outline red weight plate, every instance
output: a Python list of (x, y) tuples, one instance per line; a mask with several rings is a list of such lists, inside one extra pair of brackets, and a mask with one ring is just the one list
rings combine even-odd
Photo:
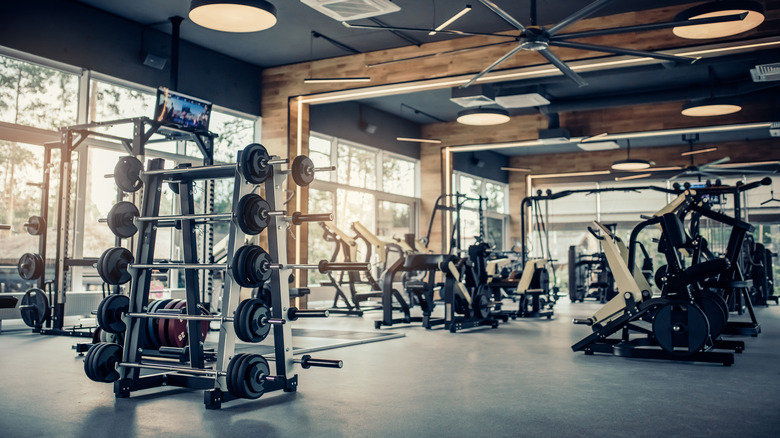
[[(187, 321), (184, 320), (168, 319), (167, 335), (168, 345), (181, 348), (187, 345)], [(177, 310), (186, 309), (186, 300), (180, 300), (171, 308)]]

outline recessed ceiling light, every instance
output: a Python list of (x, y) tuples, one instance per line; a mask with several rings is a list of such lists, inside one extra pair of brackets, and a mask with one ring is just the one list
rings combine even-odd
[(190, 20), (203, 27), (224, 32), (252, 32), (261, 31), (274, 26), (277, 22), (275, 5), (263, 0), (192, 0), (189, 15)]
[(675, 21), (678, 21), (746, 14), (742, 20), (686, 26), (673, 27), (673, 33), (679, 37), (691, 39), (706, 39), (724, 37), (733, 35), (748, 31), (760, 25), (764, 20), (764, 7), (757, 1), (727, 0), (725, 1), (715, 1), (703, 4), (687, 9), (675, 17)]
[(462, 124), (479, 126), (496, 125), (505, 123), (510, 120), (509, 114), (506, 110), (497, 108), (476, 108), (474, 109), (470, 109), (462, 110), (458, 112), (457, 122)]
[(721, 98), (706, 98), (708, 99), (693, 100), (684, 105), (681, 113), (686, 116), (695, 117), (702, 117), (724, 115), (735, 113), (740, 111), (742, 107), (733, 101)]

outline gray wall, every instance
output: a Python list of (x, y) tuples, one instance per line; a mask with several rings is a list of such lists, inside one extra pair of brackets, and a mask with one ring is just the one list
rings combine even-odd
[[(420, 150), (419, 143), (400, 142), (395, 139), (400, 136), (415, 137), (420, 137), (420, 127), (415, 123), (355, 102), (346, 102), (333, 104), (312, 105), (310, 109), (310, 130), (344, 139), (418, 159), (420, 158)], [(373, 135), (360, 127), (361, 116), (365, 124), (376, 126)]]
[(453, 168), (458, 171), (500, 182), (509, 183), (509, 172), (500, 170), (500, 167), (509, 167), (509, 157), (490, 151), (479, 151), (477, 152), (462, 152), (453, 154)]
[[(162, 71), (143, 65), (144, 50), (170, 58), (170, 36), (158, 30), (171, 31), (170, 23), (144, 30), (141, 24), (101, 11), (71, 0), (28, 0), (12, 1), (4, 0), (0, 12), (0, 45), (155, 88), (170, 85), (170, 59)], [(217, 105), (260, 116), (261, 84), (261, 68), (217, 53), (182, 40), (180, 47), (179, 91), (210, 101)]]

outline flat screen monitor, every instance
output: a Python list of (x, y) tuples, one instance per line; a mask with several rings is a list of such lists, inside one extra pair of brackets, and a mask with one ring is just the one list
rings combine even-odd
[(191, 131), (208, 131), (212, 103), (186, 95), (169, 89), (164, 87), (160, 87), (157, 92), (157, 97), (154, 120), (162, 123), (163, 126), (168, 126)]

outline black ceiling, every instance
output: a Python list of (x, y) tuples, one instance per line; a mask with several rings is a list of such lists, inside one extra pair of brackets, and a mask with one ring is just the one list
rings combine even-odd
[[(648, 66), (610, 70), (583, 74), (589, 85), (582, 88), (561, 76), (494, 84), (497, 95), (519, 94), (525, 92), (540, 92), (553, 103), (548, 107), (510, 110), (513, 115), (541, 111), (553, 113), (700, 97), (714, 92), (725, 95), (739, 94), (750, 100), (765, 96), (766, 87), (776, 87), (780, 82), (753, 84), (748, 70), (758, 64), (780, 62), (780, 51), (775, 50), (705, 59), (692, 65), (663, 63)], [(366, 52), (412, 45), (409, 38), (424, 43), (459, 37), (445, 34), (407, 33), (402, 37), (387, 31), (352, 29), (296, 0), (270, 0), (277, 8), (278, 23), (269, 30), (246, 34), (226, 33), (205, 29), (185, 20), (181, 29), (181, 37), (185, 40), (258, 66), (269, 67), (351, 54), (322, 38), (311, 38), (312, 30), (360, 52)], [(454, 120), (460, 107), (450, 101), (449, 89), (363, 100), (359, 102), (422, 124)], [(168, 31), (167, 19), (172, 16), (187, 16), (190, 0), (81, 0), (81, 2), (143, 24), (154, 24), (159, 30)], [(463, 8), (468, 1), (418, 0), (395, 0), (401, 11), (376, 17), (388, 26), (433, 28)], [(459, 30), (475, 32), (498, 32), (512, 29), (507, 23), (476, 0), (471, 0), (473, 9), (452, 27)], [(594, 0), (561, 0), (553, 2), (539, 2), (538, 16), (541, 24), (558, 22)], [(675, 0), (617, 0), (594, 16), (697, 2)], [(530, 24), (530, 1), (493, 0), (504, 10), (524, 24)], [(576, 145), (543, 146), (500, 150), (502, 154), (515, 155), (548, 152), (566, 152)], [(720, 139), (768, 137), (768, 129), (754, 132), (720, 134)], [(639, 147), (682, 142), (680, 135), (660, 140), (638, 140), (632, 145)], [(356, 22), (377, 25), (367, 19)], [(539, 55), (539, 64), (547, 64), (546, 60)], [(493, 59), (486, 59), (487, 66)]]

